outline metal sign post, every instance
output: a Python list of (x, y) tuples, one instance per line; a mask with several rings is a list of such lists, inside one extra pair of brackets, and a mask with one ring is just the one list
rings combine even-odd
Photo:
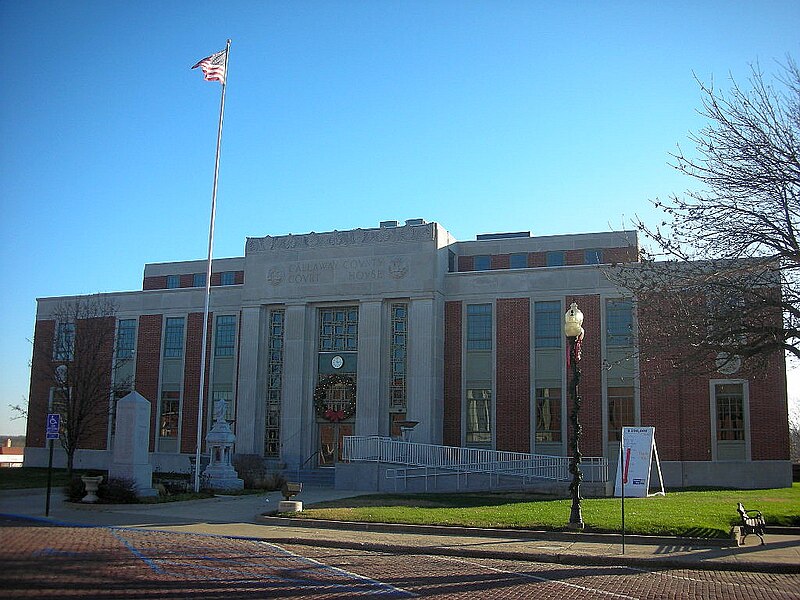
[(51, 413), (47, 415), (46, 424), (46, 439), (48, 440), (49, 448), (48, 473), (47, 478), (46, 507), (46, 511), (45, 516), (49, 516), (52, 481), (53, 444), (53, 440), (59, 439), (61, 415), (57, 413)]

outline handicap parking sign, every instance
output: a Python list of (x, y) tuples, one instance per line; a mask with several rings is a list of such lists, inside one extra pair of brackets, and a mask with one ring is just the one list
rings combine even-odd
[(48, 413), (46, 421), (46, 439), (58, 439), (59, 435), (61, 416), (59, 413)]

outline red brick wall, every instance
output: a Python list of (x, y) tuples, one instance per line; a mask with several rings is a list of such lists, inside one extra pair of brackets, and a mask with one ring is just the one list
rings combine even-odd
[(749, 396), (751, 455), (752, 460), (790, 460), (790, 447), (788, 421), (785, 362), (780, 354), (774, 354), (768, 360), (765, 370), (751, 373), (749, 379)]
[(160, 369), (162, 329), (162, 314), (154, 315), (140, 315), (139, 320), (136, 359), (135, 390), (151, 403), (150, 452), (155, 450), (155, 438), (158, 426), (157, 420), (159, 375)]
[(566, 250), (565, 253), (565, 265), (583, 265), (584, 263), (585, 254), (584, 250)]
[(221, 273), (219, 272), (212, 272), (211, 279), (211, 286), (219, 286), (221, 283)]
[(194, 274), (179, 274), (179, 283), (181, 288), (193, 287), (194, 279)]
[(528, 254), (528, 263), (529, 267), (545, 267), (547, 263), (546, 262), (546, 252), (533, 252)]
[(473, 271), (474, 267), (474, 260), (472, 256), (458, 256), (458, 272), (464, 272)]
[[(582, 344), (581, 379), (579, 390), (582, 401), (579, 419), (583, 429), (580, 449), (583, 454), (589, 456), (601, 456), (603, 451), (602, 385), (601, 372), (602, 359), (601, 350), (601, 314), (600, 299), (598, 295), (585, 295), (583, 296), (567, 296), (566, 301), (567, 309), (574, 300), (583, 313), (585, 336)], [(572, 425), (569, 419), (572, 412), (573, 402), (570, 396), (571, 374), (571, 366), (567, 370), (567, 384), (566, 389), (567, 411), (564, 417), (568, 419), (568, 453), (571, 453)]]
[(234, 276), (235, 284), (244, 284), (244, 272), (243, 270), (241, 271), (236, 271)]
[(461, 418), (462, 376), (462, 303), (459, 301), (445, 302), (444, 374), (443, 441), (444, 445), (461, 446)]
[(49, 372), (53, 352), (52, 348), (55, 332), (55, 320), (38, 320), (35, 325), (29, 399), (26, 439), (26, 446), (33, 447), (45, 447), (45, 423), (48, 409), (51, 380), (40, 374)]
[(506, 269), (510, 268), (510, 254), (501, 254), (499, 255), (492, 255), (490, 258), (490, 269)]
[(527, 297), (518, 299), (497, 299), (496, 372), (496, 450), (520, 452), (530, 452), (530, 301)]
[(167, 286), (167, 276), (151, 276), (149, 277), (145, 277), (143, 281), (143, 290), (165, 289)]
[(613, 248), (603, 248), (603, 263), (615, 263), (638, 262), (639, 260), (638, 251), (636, 247), (630, 246), (625, 247)]
[[(107, 448), (108, 428), (108, 415), (111, 392), (111, 381), (116, 323), (116, 317), (104, 317), (100, 318), (79, 320), (76, 325), (75, 357), (77, 368), (85, 369), (88, 374), (97, 369), (98, 375), (96, 380), (99, 385), (101, 398), (96, 396), (96, 404), (87, 407), (86, 426), (85, 433), (81, 435), (80, 448), (101, 450)], [(85, 359), (80, 359), (79, 354), (84, 352), (89, 356)]]
[[(200, 375), (200, 359), (201, 353), (203, 324), (202, 326), (203, 313), (189, 313), (187, 321), (185, 359), (184, 366), (184, 382), (180, 452), (194, 452), (196, 447)], [(211, 335), (213, 319), (213, 314), (209, 312), (208, 323), (208, 343), (206, 351), (206, 373), (204, 389), (204, 421), (208, 413), (209, 401), (209, 377), (210, 373), (209, 358), (211, 354)]]

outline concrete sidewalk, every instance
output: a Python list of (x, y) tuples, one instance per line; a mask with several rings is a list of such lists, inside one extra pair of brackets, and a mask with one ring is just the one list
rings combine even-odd
[[(725, 540), (712, 540), (627, 536), (624, 555), (620, 535), (532, 531), (342, 523), (266, 517), (264, 513), (274, 511), (282, 497), (278, 491), (264, 495), (220, 496), (211, 499), (147, 505), (78, 505), (64, 502), (60, 489), (52, 492), (50, 518), (45, 518), (45, 490), (0, 491), (0, 514), (40, 519), (59, 525), (130, 527), (259, 539), (277, 543), (353, 548), (396, 553), (430, 553), (460, 556), (502, 558), (568, 564), (623, 565), (641, 568), (680, 568), (800, 573), (800, 535), (767, 534), (763, 547), (756, 536), (748, 536), (745, 546), (738, 547)], [(362, 492), (306, 487), (298, 498), (307, 506), (327, 500), (362, 495)]]

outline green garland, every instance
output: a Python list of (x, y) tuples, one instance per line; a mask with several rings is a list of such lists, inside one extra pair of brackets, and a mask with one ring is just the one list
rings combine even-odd
[[(350, 418), (355, 414), (356, 408), (356, 384), (352, 377), (338, 374), (330, 374), (321, 378), (319, 382), (315, 388), (313, 397), (314, 405), (317, 415), (333, 422), (337, 422)], [(346, 402), (341, 410), (333, 410), (327, 403), (326, 392), (326, 388), (338, 384), (343, 384), (348, 389), (350, 400)]]

